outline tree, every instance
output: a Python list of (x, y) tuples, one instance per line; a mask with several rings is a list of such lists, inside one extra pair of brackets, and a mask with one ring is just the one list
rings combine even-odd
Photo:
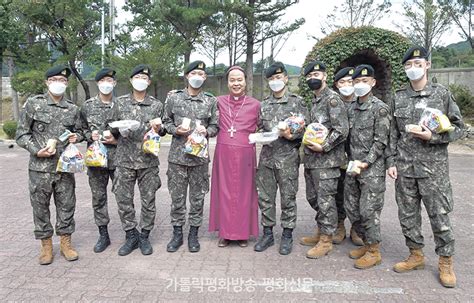
[(245, 42), (245, 28), (243, 24), (239, 22), (238, 16), (234, 13), (224, 10), (224, 21), (223, 25), (225, 28), (225, 45), (227, 49), (228, 53), (229, 61), (229, 66), (235, 66), (242, 57), (246, 51), (244, 40)]
[(321, 25), (321, 30), (323, 34), (327, 35), (336, 30), (345, 27), (352, 27), (371, 26), (387, 14), (388, 14), (391, 6), (390, 0), (346, 0), (339, 6), (334, 6), (333, 11), (329, 14), (327, 16)]
[(468, 41), (471, 47), (471, 50), (474, 54), (474, 39), (473, 34), (474, 26), (473, 22), (474, 6), (474, 0), (441, 0), (442, 8), (450, 17), (460, 31), (459, 34), (462, 39)]
[(281, 24), (272, 28), (262, 35), (262, 30), (266, 29), (265, 25), (270, 23), (279, 24), (278, 22), (283, 15), (285, 10), (299, 1), (297, 0), (286, 0), (266, 1), (246, 0), (236, 1), (228, 0), (225, 4), (225, 9), (234, 13), (239, 16), (241, 24), (244, 25), (246, 37), (246, 61), (245, 66), (247, 77), (247, 91), (250, 96), (253, 92), (253, 57), (262, 41), (285, 34), (285, 33), (293, 31), (300, 27), (304, 22), (303, 18), (294, 20), (291, 24)]
[(216, 76), (216, 62), (217, 58), (223, 51), (226, 44), (226, 28), (222, 25), (225, 19), (224, 15), (222, 12), (211, 17), (210, 22), (204, 27), (199, 44), (199, 51), (212, 61), (212, 74)]
[(449, 14), (442, 7), (438, 5), (432, 0), (414, 0), (404, 2), (403, 7), (404, 11), (403, 16), (406, 20), (406, 22), (397, 25), (405, 35), (411, 39), (413, 43), (423, 45), (430, 53), (434, 46), (436, 46), (441, 37), (449, 28), (451, 21)]
[(89, 0), (77, 0), (73, 1), (63, 0), (45, 0), (41, 5), (38, 1), (34, 2), (17, 1), (19, 10), (26, 22), (34, 26), (40, 30), (39, 35), (44, 35), (54, 50), (61, 52), (57, 62), (67, 62), (73, 73), (83, 88), (87, 99), (90, 98), (89, 86), (78, 71), (77, 62), (85, 60), (85, 49), (93, 45), (100, 35), (100, 30), (101, 10), (104, 3), (100, 0), (95, 1)]

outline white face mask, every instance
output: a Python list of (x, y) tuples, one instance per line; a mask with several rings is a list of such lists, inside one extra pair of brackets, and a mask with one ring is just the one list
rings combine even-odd
[(98, 86), (99, 91), (103, 94), (106, 95), (110, 94), (113, 90), (114, 89), (114, 85), (112, 83), (108, 82), (102, 82), (104, 83), (100, 83)]
[(412, 67), (405, 71), (408, 78), (413, 81), (421, 79), (424, 75), (425, 73), (424, 68), (420, 67)]
[(345, 86), (340, 88), (339, 87), (339, 92), (344, 96), (349, 96), (353, 94), (354, 92), (354, 87), (352, 86)]
[(67, 86), (66, 84), (59, 82), (52, 82), (48, 85), (48, 89), (51, 94), (55, 96), (61, 96), (65, 93)]
[(282, 90), (285, 86), (285, 84), (283, 80), (272, 80), (268, 82), (270, 89), (274, 92), (278, 92)]
[(144, 79), (133, 79), (132, 81), (132, 85), (135, 90), (140, 92), (146, 90), (148, 86), (148, 81)]
[(357, 97), (365, 96), (366, 95), (370, 92), (372, 88), (369, 84), (365, 83), (358, 83), (354, 85), (354, 92)]
[(200, 88), (203, 84), (204, 82), (204, 78), (198, 75), (194, 75), (188, 78), (188, 82), (190, 86), (196, 89)]

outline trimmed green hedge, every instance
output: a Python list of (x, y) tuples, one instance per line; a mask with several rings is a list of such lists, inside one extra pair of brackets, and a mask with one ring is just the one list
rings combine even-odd
[(17, 128), (17, 122), (12, 120), (10, 121), (5, 121), (3, 125), (3, 130), (9, 139), (14, 139), (15, 137), (16, 132)]

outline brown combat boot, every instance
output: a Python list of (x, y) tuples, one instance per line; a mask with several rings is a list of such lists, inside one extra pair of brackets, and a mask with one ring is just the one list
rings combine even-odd
[(71, 235), (69, 234), (63, 234), (65, 235), (60, 235), (60, 251), (67, 261), (74, 261), (78, 259), (78, 254), (73, 248), (71, 244)]
[(454, 272), (453, 263), (453, 259), (451, 256), (447, 257), (443, 256), (439, 256), (439, 267), (440, 281), (443, 286), (449, 288), (454, 288), (456, 285), (456, 277)]
[(344, 221), (340, 222), (339, 222), (337, 227), (335, 235), (333, 237), (333, 241), (332, 239), (333, 244), (340, 244), (346, 237), (346, 231), (344, 223)]
[(396, 264), (395, 264), (393, 268), (395, 272), (400, 273), (404, 273), (412, 270), (423, 269), (425, 264), (424, 261), (424, 257), (422, 249), (410, 249), (410, 254), (408, 258), (403, 261)]
[(382, 260), (380, 252), (380, 246), (377, 242), (376, 244), (372, 244), (368, 245), (368, 249), (366, 253), (360, 258), (355, 261), (354, 266), (355, 268), (362, 269), (367, 269), (374, 266), (381, 264)]
[(321, 234), (320, 237), (320, 241), (311, 249), (306, 254), (307, 258), (316, 259), (320, 258), (328, 254), (332, 251), (333, 247), (332, 240), (332, 236)]
[(353, 226), (351, 227), (350, 236), (351, 240), (354, 245), (359, 246), (364, 246), (364, 242), (363, 241), (358, 235), (355, 230)]
[(368, 245), (364, 245), (364, 246), (359, 247), (350, 251), (349, 253), (349, 257), (352, 259), (358, 259), (365, 255), (366, 252), (368, 251), (369, 247)]
[(319, 229), (316, 229), (315, 234), (311, 236), (305, 236), (300, 238), (300, 244), (306, 246), (314, 246), (319, 242), (320, 238), (320, 234)]
[(39, 264), (42, 265), (48, 265), (52, 263), (53, 261), (53, 252), (52, 239), (50, 236), (49, 238), (41, 239), (41, 248), (39, 260)]

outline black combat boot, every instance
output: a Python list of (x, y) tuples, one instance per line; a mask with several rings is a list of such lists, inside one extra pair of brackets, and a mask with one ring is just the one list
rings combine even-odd
[(170, 252), (176, 252), (179, 248), (179, 247), (183, 245), (183, 239), (182, 226), (173, 226), (173, 236), (170, 242), (168, 243), (167, 247), (167, 251)]
[(274, 240), (272, 228), (271, 226), (264, 226), (263, 234), (255, 245), (254, 250), (258, 252), (262, 252), (266, 250), (269, 247), (274, 245)]
[(95, 253), (99, 253), (102, 252), (111, 244), (108, 232), (107, 225), (103, 225), (105, 226), (99, 226), (99, 237), (97, 242), (93, 249)]
[(198, 239), (198, 231), (199, 227), (197, 226), (190, 226), (190, 228), (188, 238), (188, 247), (189, 251), (193, 253), (195, 252), (199, 252), (200, 248), (200, 245)]
[(290, 254), (292, 250), (293, 240), (292, 235), (293, 229), (288, 228), (284, 228), (282, 235), (280, 244), (279, 253), (282, 255), (286, 255)]
[(118, 251), (118, 255), (123, 256), (125, 256), (129, 254), (134, 250), (138, 248), (139, 244), (139, 234), (138, 230), (135, 228), (130, 230), (126, 231), (126, 241)]
[(145, 229), (142, 229), (142, 231), (139, 236), (139, 246), (141, 251), (143, 255), (150, 255), (153, 253), (153, 249), (149, 240), (149, 237), (150, 231)]

